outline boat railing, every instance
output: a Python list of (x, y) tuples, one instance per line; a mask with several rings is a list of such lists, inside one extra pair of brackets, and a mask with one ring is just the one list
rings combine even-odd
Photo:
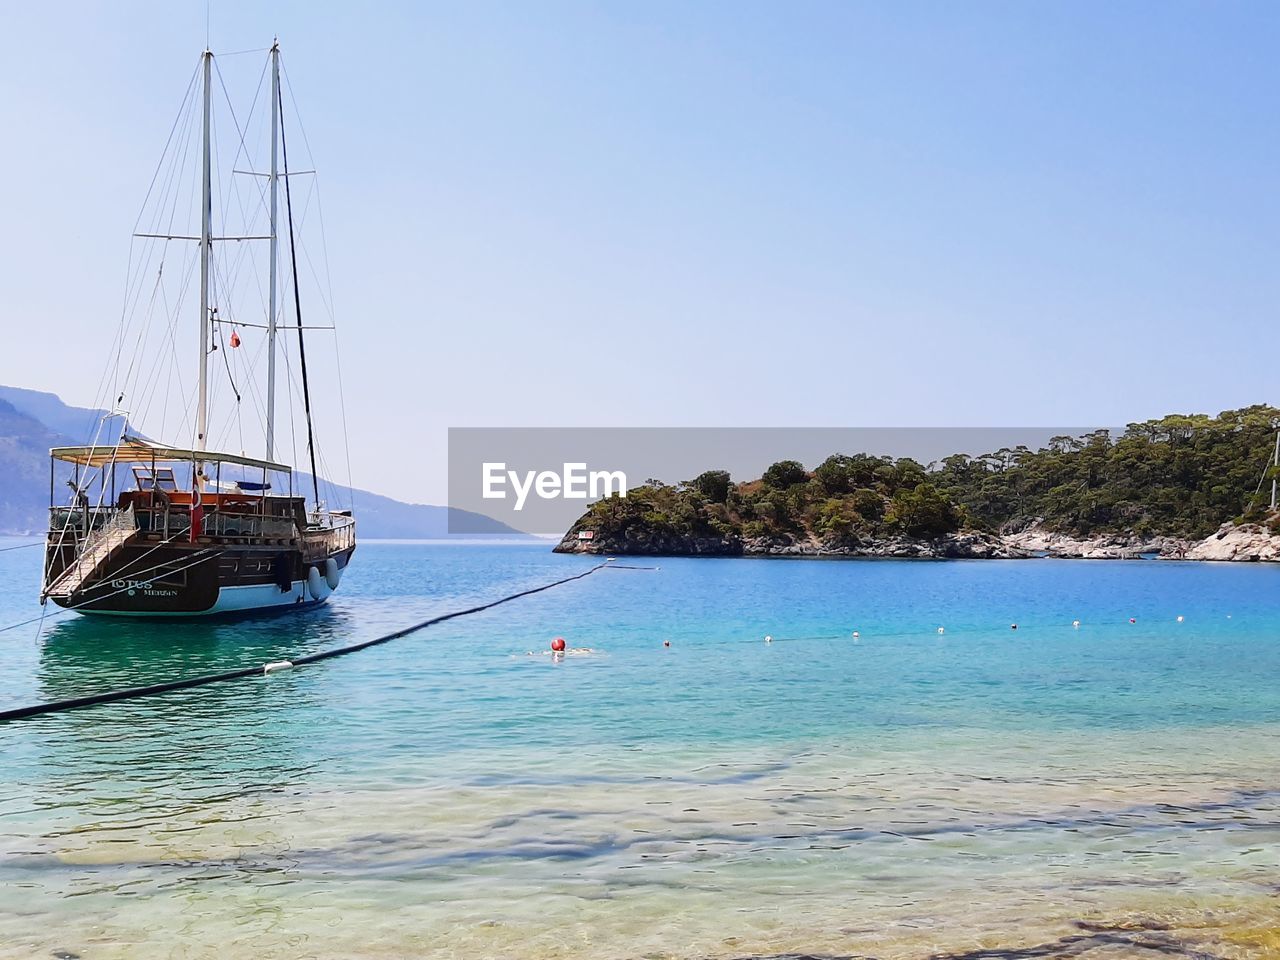
[(68, 505), (50, 507), (49, 533), (53, 534), (79, 537), (97, 530), (111, 522), (120, 511), (113, 507), (89, 507)]
[(122, 510), (115, 510), (107, 520), (74, 545), (74, 558), (51, 577), (52, 571), (47, 571), (46, 582), (42, 588), (42, 596), (57, 595), (70, 596), (116, 552), (129, 542), (137, 530), (132, 506)]
[[(228, 511), (220, 509), (207, 509), (202, 513), (201, 536), (234, 541), (253, 540), (290, 541), (297, 537), (297, 527), (292, 518), (266, 515), (256, 512)], [(191, 509), (183, 504), (139, 510), (139, 526), (148, 533), (167, 539), (189, 533), (191, 525)]]
[(205, 515), (203, 528), (205, 535), (223, 538), (280, 539), (292, 539), (296, 534), (296, 526), (293, 519), (275, 516), (264, 516), (258, 513), (226, 512), (218, 510)]
[(319, 525), (310, 527), (304, 532), (302, 545), (304, 560), (309, 561), (321, 559), (354, 547), (356, 526), (354, 518), (348, 515), (333, 513), (324, 513), (313, 517), (313, 521)]
[[(173, 540), (189, 534), (191, 523), (190, 508), (184, 505), (137, 507), (131, 504), (123, 509), (108, 507), (86, 509), (78, 506), (59, 506), (50, 509), (50, 535), (60, 537), (78, 552), (109, 528), (137, 529), (152, 539)], [(292, 517), (216, 509), (204, 511), (202, 523), (202, 536), (225, 540), (294, 541), (298, 536), (298, 526)], [(355, 519), (349, 516), (327, 513), (313, 518), (317, 525), (310, 526), (303, 536), (304, 553), (325, 556), (353, 547), (355, 543)]]

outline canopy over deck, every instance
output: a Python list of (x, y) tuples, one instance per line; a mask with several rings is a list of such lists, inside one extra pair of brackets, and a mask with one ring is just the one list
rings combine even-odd
[(98, 467), (113, 464), (180, 462), (226, 463), (285, 473), (292, 473), (292, 468), (286, 465), (238, 454), (182, 449), (154, 443), (140, 438), (124, 437), (118, 444), (57, 447), (51, 448), (50, 455), (53, 459), (90, 467)]

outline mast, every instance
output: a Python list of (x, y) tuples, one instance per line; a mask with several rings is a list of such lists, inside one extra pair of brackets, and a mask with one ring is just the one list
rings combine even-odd
[(270, 195), (270, 252), (269, 309), (267, 337), (268, 364), (267, 369), (266, 428), (266, 460), (272, 460), (274, 456), (276, 356), (278, 276), (278, 234), (277, 223), (278, 201), (278, 153), (280, 110), (279, 60), (279, 47), (277, 39), (271, 48), (272, 92)]
[[(202, 158), (200, 301), (200, 330), (199, 375), (196, 450), (207, 450), (207, 434), (208, 348), (210, 336), (209, 287), (212, 234), (211, 139), (211, 81), (212, 53), (207, 48), (203, 55), (203, 125)], [(201, 485), (198, 469), (194, 484), (198, 490)]]
[(298, 280), (294, 224), (292, 213), (287, 146), (287, 141), (281, 116), (280, 135), (285, 183), (286, 212), (288, 224), (293, 293), (299, 352), (299, 359), (307, 434), (307, 444), (311, 470), (314, 502), (317, 512), (320, 504), (312, 412)]
[(1278, 432), (1273, 456), (1271, 493), (1270, 504), (1270, 508), (1273, 512), (1277, 506), (1277, 478), (1276, 474), (1280, 469), (1280, 432)]

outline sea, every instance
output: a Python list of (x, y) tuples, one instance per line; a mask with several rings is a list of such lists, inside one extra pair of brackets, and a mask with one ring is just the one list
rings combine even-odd
[(625, 960), (807, 956), (966, 960), (1037, 958), (1272, 958), (1280, 956), (1280, 566), (1153, 561), (947, 561), (617, 558), (554, 555), (547, 543), (362, 543), (339, 589), (322, 609), (231, 623), (108, 620), (39, 610), (40, 549), (0, 540), (0, 709), (263, 664), (348, 645), (597, 568), (587, 576), (339, 658), (212, 686), (0, 724), (0, 958), (377, 958)]

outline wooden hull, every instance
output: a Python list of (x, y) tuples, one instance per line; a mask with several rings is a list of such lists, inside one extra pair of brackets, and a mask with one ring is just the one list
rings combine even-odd
[[(78, 589), (67, 595), (49, 596), (59, 606), (87, 614), (142, 617), (183, 617), (238, 616), (310, 608), (325, 601), (350, 561), (355, 545), (325, 555), (305, 557), (296, 546), (257, 544), (172, 543), (156, 544), (143, 539), (128, 544), (117, 552)], [(47, 561), (54, 574), (73, 561), (71, 548), (49, 545)]]

